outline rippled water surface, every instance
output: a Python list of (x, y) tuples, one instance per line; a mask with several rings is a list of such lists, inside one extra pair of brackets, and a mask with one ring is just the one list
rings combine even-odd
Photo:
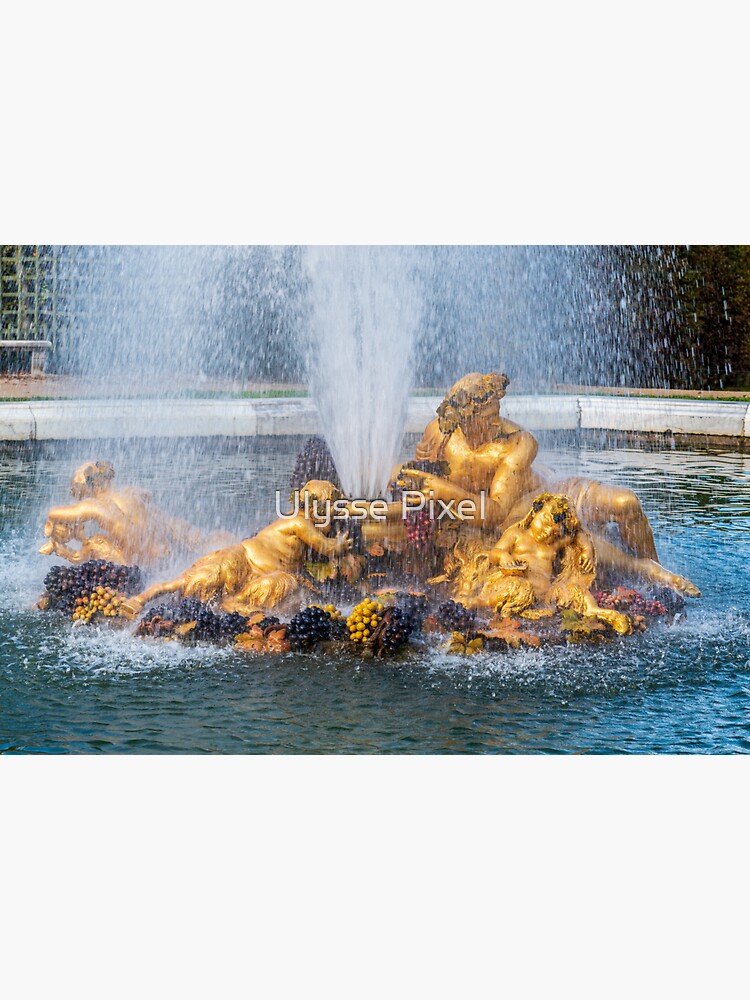
[[(81, 628), (31, 610), (51, 561), (37, 554), (46, 507), (66, 498), (71, 471), (91, 454), (74, 444), (45, 452), (8, 448), (0, 456), (0, 751), (194, 753), (301, 752), (731, 753), (750, 751), (750, 580), (748, 536), (750, 525), (750, 458), (733, 452), (556, 447), (540, 456), (548, 465), (632, 487), (639, 493), (653, 525), (662, 559), (669, 567), (690, 577), (703, 590), (703, 600), (690, 603), (688, 621), (598, 648), (566, 647), (463, 659), (416, 650), (405, 663), (361, 666), (313, 655), (293, 655), (265, 661), (221, 649), (190, 649), (147, 642), (98, 628)], [(107, 450), (118, 470), (118, 480), (150, 488), (159, 504), (206, 527), (222, 526), (247, 535), (273, 517), (275, 488), (285, 490), (300, 440), (280, 437), (210, 446), (161, 442), (131, 451), (123, 445)]]

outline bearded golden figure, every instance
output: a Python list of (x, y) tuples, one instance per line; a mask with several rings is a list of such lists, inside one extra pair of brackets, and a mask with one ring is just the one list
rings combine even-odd
[[(422, 490), (444, 501), (470, 499), (481, 509), (481, 493), (486, 497), (485, 516), (480, 529), (497, 533), (522, 518), (537, 494), (547, 491), (566, 496), (575, 504), (581, 521), (594, 537), (600, 566), (671, 587), (693, 597), (700, 597), (700, 591), (688, 580), (670, 572), (659, 563), (652, 530), (638, 498), (632, 491), (581, 478), (557, 480), (549, 470), (532, 466), (538, 451), (537, 441), (530, 433), (500, 415), (500, 405), (509, 381), (505, 375), (472, 373), (458, 380), (438, 408), (437, 417), (427, 427), (416, 449), (416, 461), (446, 461), (450, 470), (444, 477), (406, 467), (402, 471), (419, 484)], [(617, 523), (622, 548), (603, 538), (602, 532), (611, 521)]]
[(475, 550), (473, 556), (460, 562), (454, 583), (456, 598), (467, 606), (492, 608), (502, 619), (520, 615), (532, 618), (539, 617), (556, 607), (573, 609), (582, 615), (595, 617), (604, 621), (622, 635), (632, 632), (632, 620), (619, 612), (600, 608), (589, 589), (596, 575), (596, 555), (593, 541), (581, 526), (574, 507), (566, 496), (543, 493), (535, 499), (524, 519), (508, 528), (490, 551)]
[(157, 583), (123, 604), (127, 614), (135, 615), (148, 603), (161, 595), (172, 593), (205, 601), (219, 599), (223, 610), (248, 615), (260, 610), (276, 606), (300, 586), (296, 573), (301, 572), (309, 549), (329, 558), (345, 555), (353, 545), (347, 534), (330, 539), (331, 522), (323, 514), (319, 516), (316, 501), (327, 504), (341, 498), (342, 494), (331, 482), (314, 480), (307, 483), (300, 492), (300, 503), (296, 514), (281, 517), (249, 539), (206, 555), (173, 580)]
[[(115, 469), (111, 463), (103, 461), (85, 463), (77, 469), (71, 481), (70, 493), (77, 502), (70, 505), (54, 507), (49, 511), (43, 534), (49, 539), (38, 551), (45, 555), (56, 555), (73, 563), (81, 563), (97, 558), (121, 564), (138, 564), (147, 568), (177, 551), (198, 554), (214, 546), (236, 540), (234, 535), (224, 532), (206, 534), (186, 521), (171, 517), (155, 506), (149, 492), (132, 487), (114, 488)], [(86, 525), (95, 525), (98, 531), (87, 535)], [(76, 542), (78, 547), (71, 547), (70, 542)]]

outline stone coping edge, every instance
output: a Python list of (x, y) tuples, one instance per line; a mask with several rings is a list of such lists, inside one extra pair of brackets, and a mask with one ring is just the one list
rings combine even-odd
[[(39, 441), (166, 437), (194, 437), (314, 434), (322, 431), (315, 403), (307, 397), (239, 400), (70, 400), (0, 403), (0, 441)], [(750, 438), (750, 403), (574, 395), (543, 396), (519, 395), (504, 399), (502, 413), (529, 430), (593, 430), (695, 435), (734, 438)], [(405, 431), (418, 434), (434, 416), (440, 397), (412, 397), (409, 402)]]

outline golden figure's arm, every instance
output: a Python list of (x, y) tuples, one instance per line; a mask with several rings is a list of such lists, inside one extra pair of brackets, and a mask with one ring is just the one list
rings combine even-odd
[(403, 519), (403, 504), (399, 501), (394, 502), (388, 502), (387, 506), (387, 510), (385, 514), (385, 522), (391, 524), (401, 522)]
[(513, 525), (504, 532), (502, 536), (489, 553), (488, 558), (490, 563), (502, 569), (511, 570), (522, 570), (527, 568), (528, 564), (525, 560), (514, 557), (513, 552), (518, 538), (519, 530), (517, 526)]
[(44, 531), (45, 537), (51, 537), (54, 543), (63, 542), (68, 542), (72, 540), (85, 541), (85, 535), (83, 523), (59, 522), (54, 522), (48, 519), (45, 525)]
[(576, 545), (579, 555), (579, 564), (582, 571), (586, 574), (591, 574), (595, 572), (596, 568), (596, 554), (592, 538), (585, 531), (579, 531), (576, 536)]
[(439, 430), (438, 420), (434, 419), (426, 427), (422, 437), (415, 449), (415, 459), (418, 461), (433, 461), (438, 459), (441, 445), (445, 439), (443, 434)]
[(85, 538), (83, 526), (74, 524), (47, 520), (44, 530), (45, 537), (51, 539), (38, 550), (40, 554), (48, 555), (56, 554), (65, 559), (72, 562), (78, 562), (83, 561), (80, 555), (81, 550), (72, 549), (66, 544), (71, 541), (79, 541), (85, 544)]
[(342, 554), (350, 550), (352, 546), (352, 540), (346, 533), (330, 539), (312, 523), (306, 520), (300, 520), (299, 524), (294, 527), (295, 534), (308, 547), (325, 556), (333, 556)]
[(88, 549), (85, 545), (79, 549), (72, 549), (66, 544), (60, 541), (53, 540), (38, 550), (42, 554), (49, 555), (54, 554), (74, 564), (85, 562), (89, 557)]
[(498, 428), (499, 432), (505, 436), (524, 431), (522, 427), (509, 419), (500, 417)]
[(104, 528), (110, 528), (112, 519), (111, 515), (97, 500), (89, 499), (67, 506), (53, 507), (48, 514), (48, 521), (52, 522), (81, 525), (88, 521), (94, 521)]

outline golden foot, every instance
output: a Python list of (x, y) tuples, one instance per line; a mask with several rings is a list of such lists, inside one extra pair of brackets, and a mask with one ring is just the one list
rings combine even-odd
[(691, 582), (687, 579), (665, 570), (660, 575), (660, 581), (673, 589), (683, 593), (687, 596), (694, 598), (701, 598), (701, 591)]
[(630, 617), (619, 612), (603, 609), (594, 612), (595, 617), (605, 622), (611, 626), (613, 630), (623, 635), (631, 635), (634, 627)]
[(131, 620), (135, 618), (140, 613), (143, 608), (143, 602), (133, 598), (124, 600), (120, 606), (120, 615)]

